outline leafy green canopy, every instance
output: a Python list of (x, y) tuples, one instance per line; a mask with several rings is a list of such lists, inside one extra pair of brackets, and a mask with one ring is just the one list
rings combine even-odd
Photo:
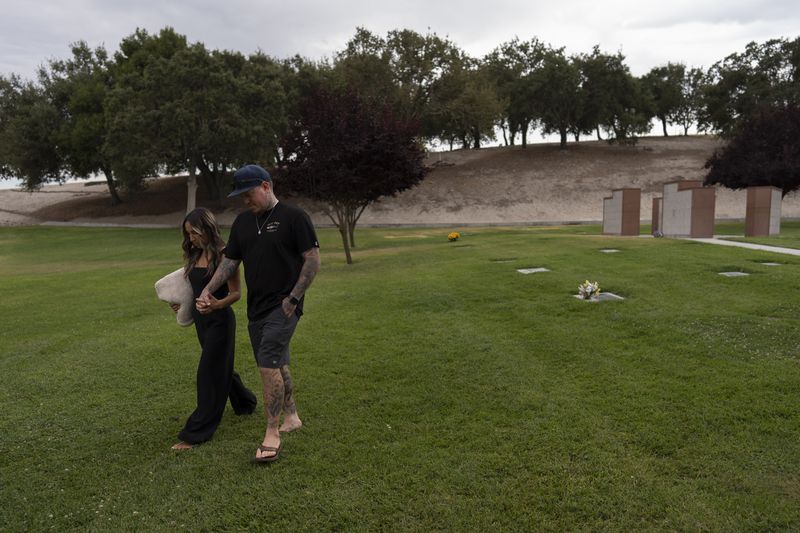
[(753, 42), (749, 43), (743, 52), (731, 54), (711, 67), (708, 71), (702, 92), (703, 110), (701, 121), (727, 137), (735, 136), (738, 126), (761, 107), (770, 106), (800, 105), (800, 37), (791, 41), (784, 39), (772, 39), (761, 44)]
[(34, 190), (44, 182), (62, 180), (62, 161), (56, 149), (53, 126), (58, 124), (59, 120), (58, 110), (51, 103), (41, 86), (28, 82), (24, 82), (18, 77), (13, 75), (7, 78), (0, 76), (0, 178), (22, 178), (25, 189)]
[(678, 112), (684, 102), (684, 80), (686, 76), (686, 67), (682, 64), (667, 63), (667, 65), (651, 69), (642, 79), (645, 89), (649, 90), (653, 100), (655, 116), (661, 121), (664, 137), (668, 136), (667, 125), (675, 120)]
[(161, 170), (199, 172), (205, 187), (219, 200), (227, 191), (229, 170), (250, 161), (266, 166), (274, 162), (279, 139), (285, 130), (286, 118), (284, 85), (281, 78), (284, 71), (279, 63), (260, 53), (247, 57), (237, 52), (209, 51), (201, 43), (189, 44), (168, 32), (153, 36), (140, 32), (130, 38), (116, 58), (122, 75), (110, 98), (109, 109), (113, 117), (111, 145), (120, 174), (132, 179)]

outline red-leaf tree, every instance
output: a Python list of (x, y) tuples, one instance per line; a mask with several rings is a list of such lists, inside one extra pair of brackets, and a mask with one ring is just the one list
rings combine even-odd
[(704, 164), (709, 171), (705, 179), (705, 185), (719, 184), (732, 189), (738, 189), (753, 186), (772, 186), (782, 189), (783, 195), (800, 188), (800, 107), (791, 105), (786, 107), (765, 108), (752, 115), (725, 147), (718, 151)]
[(296, 119), (290, 124), (289, 132), (283, 144), (285, 166), (280, 172), (282, 181), (291, 191), (321, 202), (326, 206), (326, 214), (338, 228), (341, 235), (348, 264), (352, 263), (351, 249), (354, 245), (354, 227), (368, 205), (384, 196), (392, 196), (417, 184), (423, 179), (427, 171), (423, 163), (425, 152), (418, 139), (419, 127), (415, 121), (404, 118), (388, 103), (377, 98), (363, 96), (354, 91), (317, 88), (302, 100)]

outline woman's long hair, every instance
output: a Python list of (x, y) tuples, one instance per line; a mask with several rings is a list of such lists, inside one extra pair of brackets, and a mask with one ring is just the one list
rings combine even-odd
[(205, 238), (209, 259), (207, 271), (207, 278), (214, 273), (222, 258), (225, 244), (221, 237), (217, 223), (212, 213), (207, 209), (202, 207), (193, 210), (186, 215), (181, 226), (183, 237), (182, 247), (185, 264), (184, 275), (188, 277), (189, 272), (193, 269), (204, 252), (202, 248), (194, 247), (185, 228), (187, 221), (191, 227), (201, 231)]

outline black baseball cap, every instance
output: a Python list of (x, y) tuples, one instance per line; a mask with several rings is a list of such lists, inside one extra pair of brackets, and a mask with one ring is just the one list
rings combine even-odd
[(250, 164), (242, 167), (235, 172), (233, 176), (233, 190), (227, 197), (231, 197), (239, 195), (258, 186), (265, 181), (272, 183), (271, 175), (262, 167), (254, 164)]

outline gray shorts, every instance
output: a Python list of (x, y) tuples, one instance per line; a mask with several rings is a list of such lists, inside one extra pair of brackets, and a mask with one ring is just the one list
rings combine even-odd
[(282, 306), (278, 306), (262, 319), (249, 323), (248, 328), (251, 343), (256, 361), (260, 368), (279, 368), (289, 364), (290, 354), (289, 345), (299, 319), (295, 313), (288, 319), (283, 312)]

